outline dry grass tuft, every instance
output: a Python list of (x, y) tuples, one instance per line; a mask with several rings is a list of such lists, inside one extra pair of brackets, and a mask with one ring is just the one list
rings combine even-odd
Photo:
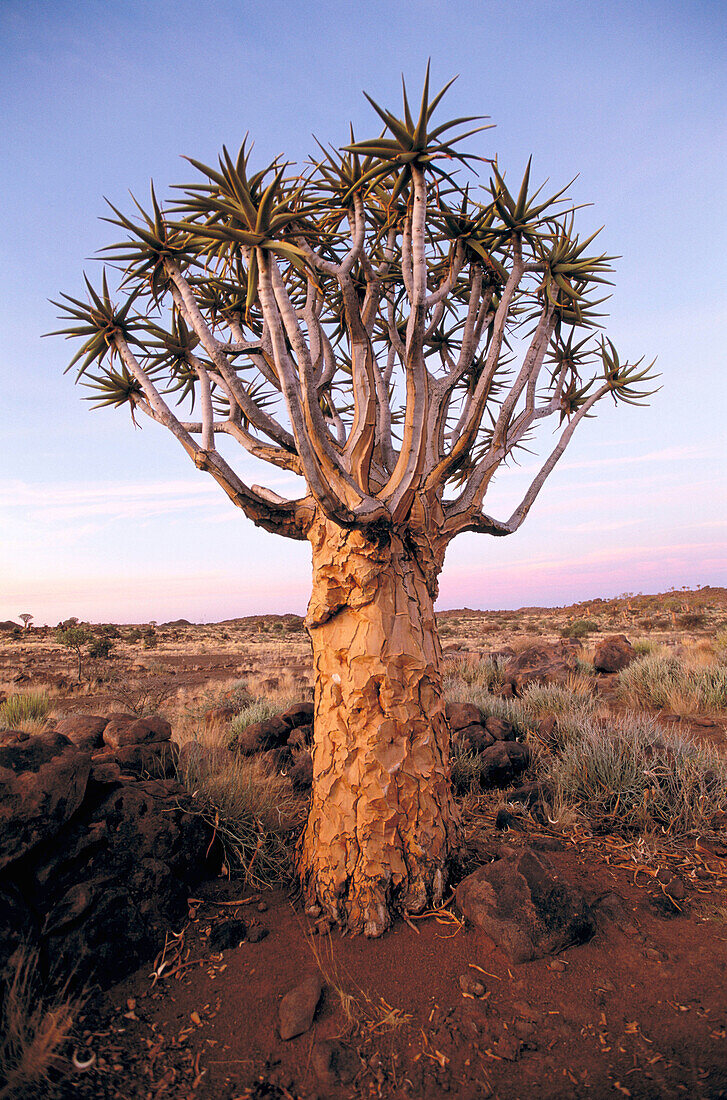
[(727, 811), (727, 764), (716, 751), (679, 734), (664, 729), (648, 714), (626, 714), (606, 721), (587, 719), (577, 733), (554, 754), (541, 754), (539, 761), (541, 776), (553, 794), (552, 818), (561, 819), (565, 813), (581, 812), (593, 825), (603, 830), (648, 832), (656, 828), (675, 835), (709, 825), (713, 819)]
[(618, 692), (621, 699), (634, 709), (649, 706), (668, 709), (678, 714), (710, 713), (727, 709), (727, 666), (713, 662), (704, 663), (704, 650), (692, 661), (671, 655), (648, 654), (640, 658), (619, 673), (618, 680)]
[(190, 754), (178, 769), (178, 779), (195, 798), (200, 816), (210, 824), (222, 846), (226, 873), (242, 872), (246, 880), (257, 888), (272, 885), (290, 876), (293, 841), (304, 822), (308, 802), (295, 793), (288, 778), (272, 771), (266, 761), (258, 757), (247, 757), (232, 753), (224, 745), (207, 740), (199, 743), (202, 750), (200, 754)]
[(16, 952), (15, 965), (2, 1002), (0, 1037), (0, 1100), (8, 1100), (26, 1095), (33, 1090), (33, 1095), (44, 1095), (53, 1080), (67, 1068), (68, 1064), (62, 1052), (69, 1038), (75, 1017), (81, 1008), (80, 998), (70, 998), (66, 987), (54, 995), (44, 995), (40, 986), (37, 953), (22, 947)]
[(341, 1037), (361, 1036), (367, 1038), (400, 1029), (412, 1019), (411, 1015), (391, 1005), (382, 997), (374, 998), (357, 986), (349, 976), (343, 977), (339, 965), (334, 957), (332, 939), (328, 933), (324, 951), (311, 936), (306, 936), (306, 941), (315, 959), (317, 967), (326, 986), (335, 996), (341, 1008), (346, 1024)]

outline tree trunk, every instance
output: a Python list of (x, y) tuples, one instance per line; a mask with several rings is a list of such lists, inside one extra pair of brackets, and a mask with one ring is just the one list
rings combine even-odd
[(437, 575), (426, 574), (416, 550), (405, 535), (384, 533), (378, 542), (319, 517), (308, 534), (313, 548), (313, 591), (306, 623), (312, 641), (315, 678), (315, 720), (312, 803), (308, 822), (298, 850), (298, 867), (309, 905), (319, 905), (325, 914), (347, 930), (377, 937), (388, 927), (395, 911), (417, 913), (442, 899), (449, 860), (457, 846), (459, 820), (452, 796), (449, 775), (449, 732), (444, 713), (440, 669), (441, 652), (432, 608)]

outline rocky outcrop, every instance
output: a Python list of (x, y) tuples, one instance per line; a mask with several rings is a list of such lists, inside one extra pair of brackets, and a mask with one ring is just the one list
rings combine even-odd
[(94, 715), (64, 718), (61, 729), (37, 735), (7, 732), (0, 735), (0, 827), (3, 839), (0, 858), (0, 974), (18, 943), (29, 939), (39, 950), (42, 965), (106, 984), (123, 976), (157, 951), (166, 931), (186, 916), (189, 889), (214, 867), (213, 832), (197, 813), (194, 802), (174, 779), (165, 778), (172, 756), (169, 725), (163, 719), (103, 718)]
[(605, 673), (615, 673), (625, 668), (637, 657), (637, 653), (624, 634), (610, 635), (599, 641), (595, 648), (593, 664), (595, 671)]
[(457, 905), (467, 921), (487, 934), (514, 962), (519, 963), (558, 953), (566, 948), (589, 940), (595, 932), (595, 919), (592, 911), (579, 891), (562, 880), (546, 857), (526, 848), (518, 851), (512, 850), (493, 862), (479, 868), (460, 883), (456, 892)]
[(7, 731), (0, 735), (0, 833), (2, 840), (0, 851), (0, 869), (21, 857), (41, 842), (52, 840), (80, 806), (85, 792), (91, 766), (91, 754), (82, 751), (61, 734), (50, 732), (32, 736), (26, 733)]

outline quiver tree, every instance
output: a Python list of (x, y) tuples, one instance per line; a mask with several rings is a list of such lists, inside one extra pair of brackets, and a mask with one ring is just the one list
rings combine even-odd
[[(530, 189), (530, 165), (515, 195), (495, 161), (487, 161), (488, 186), (481, 185), (465, 141), (488, 127), (468, 118), (436, 124), (434, 114), (446, 89), (430, 100), (427, 75), (419, 116), (414, 119), (404, 90), (403, 119), (371, 102), (384, 127), (381, 136), (328, 150), (300, 170), (280, 160), (252, 173), (246, 142), (235, 159), (224, 149), (215, 168), (191, 160), (200, 177), (164, 209), (152, 189), (150, 209), (108, 218), (125, 230), (125, 240), (104, 250), (122, 274), (113, 297), (105, 271), (97, 290), (88, 282), (87, 301), (65, 296), (61, 307), (72, 324), (60, 332), (83, 341), (72, 362), (96, 405), (126, 406), (170, 430), (198, 468), (209, 473), (252, 521), (266, 530), (312, 544), (313, 590), (306, 621), (313, 648), (315, 677), (314, 775), (310, 816), (298, 850), (298, 869), (309, 900), (348, 929), (378, 936), (396, 908), (414, 913), (441, 898), (459, 830), (448, 777), (449, 736), (444, 710), (433, 604), (448, 542), (464, 530), (502, 537), (518, 529), (577, 427), (604, 397), (631, 403), (642, 399), (649, 370), (621, 362), (612, 344), (597, 334), (596, 294), (609, 273), (609, 258), (588, 252), (593, 238), (580, 241), (564, 191), (547, 198)], [(494, 474), (548, 417), (556, 422), (556, 443), (510, 518), (495, 519), (482, 509)], [(240, 450), (300, 478), (301, 494), (292, 500), (241, 478), (233, 458)]]

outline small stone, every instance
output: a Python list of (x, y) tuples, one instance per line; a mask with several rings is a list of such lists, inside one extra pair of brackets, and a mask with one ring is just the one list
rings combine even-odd
[(474, 997), (482, 997), (486, 991), (484, 984), (471, 973), (467, 972), (459, 976), (458, 982), (463, 995), (468, 995)]
[(307, 978), (283, 997), (279, 1009), (279, 1026), (281, 1039), (288, 1040), (306, 1032), (311, 1027), (323, 988), (320, 975), (314, 974)]
[(514, 1020), (513, 1030), (518, 1038), (525, 1040), (531, 1039), (535, 1033), (535, 1026), (532, 1021), (521, 1019)]
[(543, 1015), (525, 1001), (516, 1001), (513, 1005), (513, 1009), (517, 1016), (524, 1020), (532, 1022), (536, 1022), (541, 1020)]
[(686, 895), (686, 889), (684, 883), (680, 878), (675, 876), (672, 880), (665, 885), (665, 890), (669, 897), (676, 901), (681, 901), (685, 899)]
[(548, 967), (552, 972), (563, 973), (566, 969), (566, 964), (560, 960), (555, 959), (548, 963)]
[(261, 913), (266, 912), (268, 908), (267, 903), (260, 901), (257, 906), (257, 911)]
[(355, 1050), (336, 1039), (325, 1039), (315, 1044), (313, 1048), (311, 1059), (314, 1071), (321, 1085), (332, 1088), (351, 1083), (361, 1068), (361, 1061)]
[(516, 1061), (520, 1054), (522, 1047), (521, 1041), (513, 1034), (506, 1032), (501, 1035), (496, 1044), (498, 1056), (508, 1061)]

